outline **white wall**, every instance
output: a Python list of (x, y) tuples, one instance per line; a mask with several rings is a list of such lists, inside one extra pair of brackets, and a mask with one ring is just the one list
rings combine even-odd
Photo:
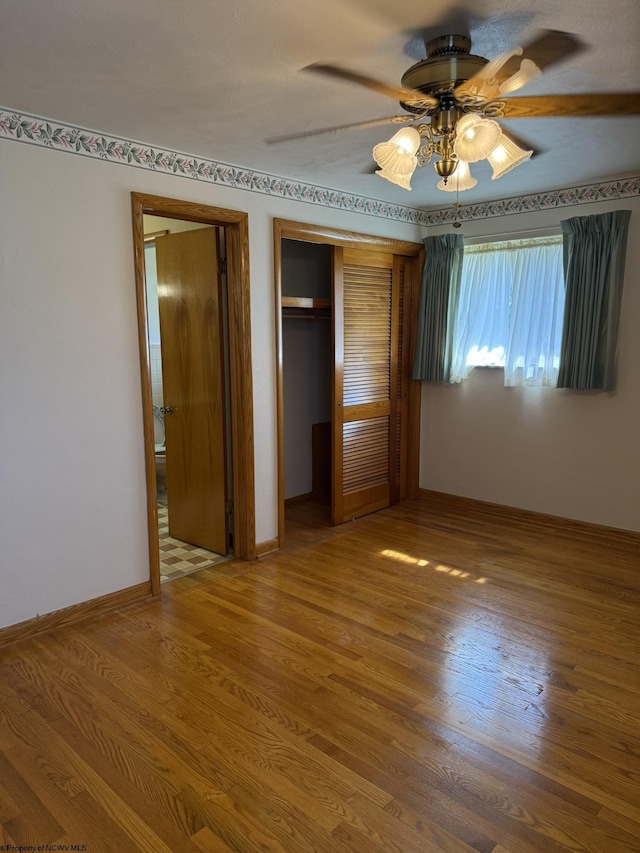
[[(617, 388), (612, 392), (581, 392), (544, 388), (504, 388), (502, 370), (475, 369), (468, 380), (455, 387), (423, 382), (420, 485), (424, 488), (605, 525), (640, 531), (640, 200), (636, 199), (598, 203), (551, 211), (502, 217), (465, 224), (461, 231), (469, 237), (539, 228), (558, 224), (562, 219), (620, 209), (632, 209), (619, 335)], [(448, 229), (431, 229), (434, 234)]]
[(109, 163), (12, 141), (0, 140), (0, 400), (0, 627), (146, 581), (149, 577), (145, 487), (130, 198), (131, 190), (246, 211), (249, 215), (255, 440), (257, 542), (277, 536), (275, 364), (275, 331), (273, 285), (273, 216), (403, 239), (420, 240), (422, 229), (403, 223), (306, 204)]

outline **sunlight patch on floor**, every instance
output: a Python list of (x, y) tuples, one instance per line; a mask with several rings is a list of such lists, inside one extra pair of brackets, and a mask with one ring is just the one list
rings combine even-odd
[(390, 558), (400, 562), (416, 565), (422, 567), (428, 567), (435, 571), (449, 575), (461, 579), (470, 580), (476, 583), (483, 584), (487, 582), (487, 578), (476, 575), (472, 572), (458, 569), (438, 563), (428, 561), (422, 558), (414, 557), (408, 554), (390, 549), (386, 549), (380, 552), (382, 556)]

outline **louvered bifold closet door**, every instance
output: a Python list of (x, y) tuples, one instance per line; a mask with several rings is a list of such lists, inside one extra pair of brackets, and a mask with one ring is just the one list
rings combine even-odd
[(397, 499), (398, 444), (397, 435), (397, 362), (399, 295), (399, 263), (393, 254), (362, 249), (334, 248), (334, 297), (333, 301), (335, 370), (334, 382), (332, 519), (335, 524), (384, 508)]

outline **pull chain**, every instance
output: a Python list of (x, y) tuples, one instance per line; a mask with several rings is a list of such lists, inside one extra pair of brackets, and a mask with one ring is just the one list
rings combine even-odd
[(453, 224), (453, 228), (457, 229), (461, 227), (461, 223), (458, 219), (458, 212), (460, 207), (459, 198), (459, 181), (458, 179), (456, 190), (456, 201), (453, 205), (456, 212), (455, 217)]

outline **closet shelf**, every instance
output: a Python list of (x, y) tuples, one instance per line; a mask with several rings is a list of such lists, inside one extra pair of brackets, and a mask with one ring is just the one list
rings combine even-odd
[(281, 303), (283, 308), (306, 308), (311, 309), (326, 308), (330, 308), (332, 302), (328, 299), (304, 297), (282, 296)]
[(283, 318), (289, 318), (308, 319), (312, 320), (319, 319), (328, 319), (331, 315), (331, 300), (324, 298), (282, 296), (281, 301)]

